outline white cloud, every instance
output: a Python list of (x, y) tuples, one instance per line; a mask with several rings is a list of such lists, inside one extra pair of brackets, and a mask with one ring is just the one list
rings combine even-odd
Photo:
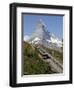
[(30, 37), (27, 35), (24, 36), (24, 41), (28, 41)]

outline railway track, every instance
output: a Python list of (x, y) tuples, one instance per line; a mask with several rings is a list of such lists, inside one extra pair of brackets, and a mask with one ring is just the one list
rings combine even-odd
[(58, 61), (50, 54), (48, 52), (47, 53), (45, 49), (44, 51), (44, 49), (40, 47), (41, 48), (37, 48), (42, 57), (44, 62), (48, 62), (49, 64), (49, 66), (51, 66), (52, 71), (59, 73), (62, 73), (63, 71), (63, 65)]

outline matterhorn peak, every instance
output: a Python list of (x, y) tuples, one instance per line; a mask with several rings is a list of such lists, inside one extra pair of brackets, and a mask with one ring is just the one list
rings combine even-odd
[(40, 19), (37, 21), (36, 28), (42, 28), (46, 27), (46, 26), (42, 19)]
[(44, 25), (44, 23), (42, 19), (39, 19), (37, 23), (41, 25)]
[(30, 43), (35, 44), (39, 44), (40, 46), (40, 44), (45, 46), (46, 47), (50, 48), (57, 49), (61, 47), (62, 47), (62, 42), (57, 38), (59, 37), (57, 37), (52, 33), (51, 33), (48, 31), (46, 26), (42, 19), (40, 19), (37, 23), (35, 27), (35, 29), (33, 33), (32, 33), (30, 38), (29, 41)]

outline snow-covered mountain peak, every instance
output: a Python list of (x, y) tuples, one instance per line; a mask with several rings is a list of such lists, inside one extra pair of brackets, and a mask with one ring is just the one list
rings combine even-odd
[(62, 47), (62, 41), (52, 33), (48, 32), (46, 26), (42, 20), (40, 19), (37, 23), (36, 27), (29, 40), (30, 43), (35, 44), (41, 44), (47, 47), (55, 48), (59, 48)]

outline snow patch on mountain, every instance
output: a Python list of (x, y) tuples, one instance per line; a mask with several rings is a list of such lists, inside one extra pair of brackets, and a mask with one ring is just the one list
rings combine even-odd
[(40, 42), (40, 38), (37, 37), (35, 38), (30, 42), (33, 44), (38, 44)]

